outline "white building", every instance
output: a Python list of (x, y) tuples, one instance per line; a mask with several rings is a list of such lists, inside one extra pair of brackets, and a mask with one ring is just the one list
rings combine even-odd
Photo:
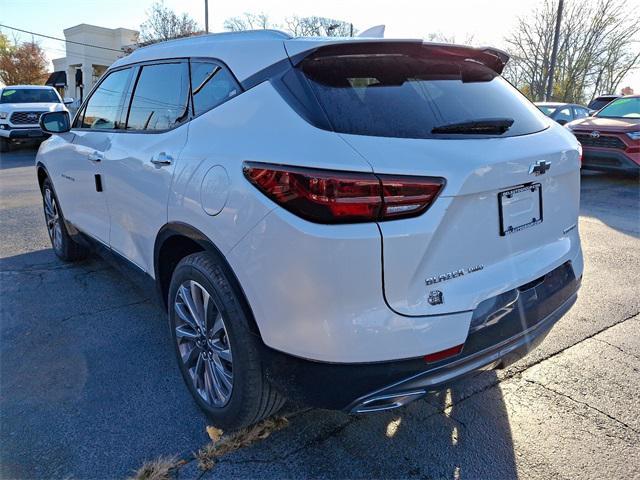
[(138, 31), (122, 28), (111, 29), (85, 24), (81, 24), (64, 30), (64, 36), (67, 41), (66, 46), (66, 57), (53, 60), (54, 70), (45, 84), (55, 86), (62, 97), (70, 97), (80, 101), (87, 94), (96, 82), (111, 64), (117, 59), (125, 55), (123, 48), (135, 44), (138, 38)]

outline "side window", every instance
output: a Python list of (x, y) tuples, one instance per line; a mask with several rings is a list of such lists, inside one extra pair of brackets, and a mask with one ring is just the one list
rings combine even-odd
[(215, 107), (240, 93), (240, 88), (230, 73), (225, 69), (214, 63), (200, 62), (191, 62), (191, 68), (192, 96), (193, 96), (195, 116), (203, 113)]
[(131, 73), (131, 69), (125, 69), (110, 73), (94, 92), (88, 101), (83, 114), (79, 115), (76, 123), (80, 123), (81, 128), (98, 129), (120, 129), (125, 127), (121, 122), (121, 114), (124, 98), (124, 93), (128, 83)]
[(174, 127), (186, 119), (188, 115), (189, 77), (186, 63), (167, 63), (161, 64), (142, 66), (131, 101), (126, 128), (133, 130), (166, 130)]
[(568, 122), (572, 120), (572, 116), (571, 109), (570, 107), (564, 107), (566, 108), (562, 108), (558, 113), (557, 112), (554, 118), (556, 121), (560, 123), (561, 121)]
[(588, 117), (588, 110), (583, 108), (578, 107), (574, 107), (575, 113), (575, 118), (583, 118)]

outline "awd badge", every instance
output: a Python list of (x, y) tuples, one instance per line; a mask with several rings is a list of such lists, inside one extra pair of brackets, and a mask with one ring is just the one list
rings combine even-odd
[(443, 295), (442, 291), (438, 290), (434, 290), (429, 293), (428, 301), (430, 305), (438, 305), (443, 303), (444, 302)]

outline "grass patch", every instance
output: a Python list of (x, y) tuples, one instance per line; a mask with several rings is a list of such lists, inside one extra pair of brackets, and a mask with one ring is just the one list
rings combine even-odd
[(135, 473), (129, 480), (168, 480), (173, 478), (175, 469), (184, 463), (174, 456), (175, 457), (160, 457), (152, 461), (145, 462)]

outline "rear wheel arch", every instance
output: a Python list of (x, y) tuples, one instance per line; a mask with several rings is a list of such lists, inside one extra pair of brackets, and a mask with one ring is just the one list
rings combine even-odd
[(174, 222), (163, 226), (156, 237), (154, 252), (154, 270), (157, 290), (162, 300), (162, 305), (167, 309), (169, 290), (173, 273), (180, 260), (191, 254), (199, 252), (207, 252), (222, 266), (232, 284), (242, 299), (242, 306), (250, 323), (249, 327), (252, 333), (260, 336), (260, 332), (245, 294), (232, 268), (218, 247), (204, 234), (196, 228), (184, 223)]

